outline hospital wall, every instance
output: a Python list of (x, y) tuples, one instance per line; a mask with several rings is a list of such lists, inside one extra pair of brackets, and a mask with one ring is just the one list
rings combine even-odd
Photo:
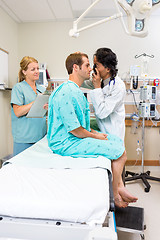
[[(153, 77), (160, 77), (159, 67), (160, 61), (159, 47), (160, 37), (160, 33), (157, 28), (160, 21), (160, 17), (156, 16), (152, 17), (149, 22), (149, 33), (147, 37), (143, 38), (137, 38), (126, 34), (120, 21), (116, 20), (103, 24), (80, 33), (79, 38), (73, 38), (69, 37), (68, 33), (73, 23), (69, 21), (63, 22), (55, 22), (33, 23), (17, 24), (12, 20), (3, 12), (3, 16), (0, 15), (0, 22), (5, 22), (7, 28), (14, 32), (13, 37), (8, 38), (9, 34), (7, 30), (2, 43), (0, 42), (12, 55), (9, 59), (10, 62), (9, 67), (9, 81), (11, 88), (17, 81), (18, 65), (21, 58), (25, 55), (33, 56), (38, 59), (40, 63), (47, 63), (47, 69), (52, 79), (67, 79), (67, 73), (65, 69), (65, 59), (71, 52), (80, 51), (88, 53), (92, 65), (92, 60), (93, 54), (98, 47), (108, 47), (115, 51), (118, 57), (119, 62), (118, 66), (119, 70), (119, 76), (124, 77), (128, 72), (131, 64), (141, 65), (141, 59), (135, 60), (135, 55), (143, 53), (151, 54), (155, 55), (154, 59), (150, 59), (149, 66), (149, 74)], [(9, 112), (10, 112), (9, 99), (10, 93), (4, 93), (0, 92), (0, 105), (4, 101), (8, 111), (4, 118), (4, 113), (1, 113), (1, 120), (5, 119), (2, 125), (4, 124), (2, 143), (4, 156), (11, 153), (12, 143)], [(135, 159), (135, 149), (137, 141), (136, 135), (130, 135), (130, 128), (127, 128), (126, 138), (129, 159)], [(159, 159), (159, 149), (147, 148), (146, 158), (150, 160)], [(158, 128), (149, 130), (154, 134), (150, 134), (152, 143), (158, 141), (159, 135), (154, 133), (154, 131), (159, 132)], [(92, 21), (84, 21), (80, 26), (94, 22)], [(6, 43), (5, 38), (10, 42), (5, 46)], [(5, 139), (6, 143), (3, 143), (3, 139)], [(8, 96), (5, 98), (5, 94)]]
[[(12, 84), (16, 82), (17, 75), (18, 51), (18, 24), (13, 21), (0, 7), (0, 48), (1, 48), (9, 52), (8, 64), (9, 66), (9, 85), (12, 86)], [(10, 105), (10, 101), (11, 91), (5, 90), (0, 90), (0, 159), (5, 156), (12, 152), (12, 144), (11, 125)]]
[[(27, 54), (32, 55), (39, 59), (40, 62), (47, 62), (47, 68), (51, 77), (55, 79), (67, 79), (67, 74), (65, 68), (65, 58), (72, 52), (81, 51), (88, 53), (92, 65), (93, 54), (98, 47), (108, 47), (114, 50), (118, 56), (119, 64), (118, 66), (119, 70), (119, 75), (124, 78), (130, 69), (130, 65), (134, 64), (141, 65), (142, 58), (136, 60), (134, 56), (144, 53), (155, 56), (154, 58), (149, 60), (149, 75), (152, 77), (160, 77), (160, 55), (159, 50), (160, 34), (157, 28), (157, 22), (160, 22), (160, 17), (155, 16), (150, 19), (148, 29), (149, 27), (149, 33), (147, 37), (141, 38), (130, 36), (125, 33), (120, 21), (117, 20), (103, 24), (80, 33), (79, 38), (72, 38), (67, 34), (72, 26), (72, 22), (64, 22), (36, 23), (30, 24), (32, 23), (21, 24), (19, 28), (19, 50), (20, 58)], [(145, 132), (146, 139), (145, 146), (145, 155), (144, 153), (145, 160), (156, 160), (156, 164), (159, 164), (160, 152), (158, 145), (160, 139), (159, 128), (146, 127)], [(141, 158), (141, 151), (138, 156), (136, 150), (138, 139), (141, 144), (141, 134), (142, 130), (140, 126), (136, 134), (131, 134), (131, 127), (126, 127), (126, 146), (128, 158), (130, 160), (134, 159), (139, 161)], [(80, 26), (88, 24), (86, 20)], [(92, 21), (88, 22), (92, 24)]]
[[(135, 64), (140, 65), (143, 58), (135, 59), (135, 55), (143, 53), (147, 53), (149, 55), (153, 54), (155, 57), (149, 61), (149, 72), (151, 76), (160, 76), (159, 67), (160, 59), (159, 48), (160, 34), (157, 27), (158, 22), (160, 22), (160, 17), (152, 17), (149, 22), (149, 33), (147, 37), (143, 38), (139, 38), (127, 35), (124, 30), (119, 20), (115, 20), (81, 32), (79, 38), (71, 38), (68, 33), (72, 26), (72, 22), (60, 22), (38, 23), (28, 23), (19, 25), (19, 58), (22, 58), (26, 54), (35, 56), (41, 62), (46, 62), (48, 66), (48, 70), (52, 78), (56, 79), (59, 78), (67, 78), (67, 75), (64, 64), (66, 58), (71, 52), (78, 51), (82, 51), (88, 53), (92, 65), (92, 60), (93, 54), (98, 47), (108, 47), (114, 50), (118, 56), (119, 64), (118, 66), (119, 70), (119, 74), (122, 76), (129, 71), (130, 65)], [(79, 26), (91, 23), (86, 21)]]

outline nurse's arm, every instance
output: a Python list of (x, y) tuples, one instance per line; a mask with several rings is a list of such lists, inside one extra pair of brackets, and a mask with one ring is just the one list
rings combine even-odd
[(95, 131), (91, 132), (93, 131), (90, 132), (85, 129), (84, 128), (80, 126), (80, 127), (75, 129), (69, 132), (71, 133), (75, 136), (79, 138), (87, 138), (87, 137), (99, 139), (103, 140), (107, 140), (107, 134), (100, 133)]
[(13, 110), (16, 116), (16, 117), (20, 117), (27, 114), (29, 111), (33, 103), (32, 101), (31, 103), (24, 105), (20, 106), (20, 105), (13, 104)]

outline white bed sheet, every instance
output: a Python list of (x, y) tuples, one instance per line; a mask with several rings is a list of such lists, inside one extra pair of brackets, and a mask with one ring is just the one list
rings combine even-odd
[[(98, 223), (102, 224), (109, 209), (109, 193), (108, 174), (107, 169), (111, 172), (111, 162), (107, 158), (100, 156), (97, 158), (75, 158), (67, 156), (61, 156), (53, 153), (48, 146), (46, 135), (45, 137), (35, 144), (6, 162), (0, 171), (0, 214), (3, 215), (15, 217), (51, 219), (56, 220), (74, 222)], [(7, 162), (12, 164), (6, 164)]]
[(0, 215), (24, 218), (32, 218), (51, 219), (63, 221), (76, 222), (92, 224), (99, 223), (97, 224), (102, 224), (109, 209), (108, 175), (106, 170), (101, 168), (85, 169), (46, 169), (38, 168), (40, 169), (18, 166), (14, 164), (7, 164), (0, 169)]
[(66, 168), (77, 169), (82, 169), (99, 167), (101, 168), (108, 169), (111, 173), (111, 161), (108, 159), (102, 156), (100, 156), (96, 158), (75, 158), (68, 156), (61, 156), (57, 154), (54, 154), (48, 146), (48, 144), (46, 136), (45, 137), (29, 148), (7, 161), (8, 162), (13, 163), (20, 166), (25, 166), (39, 168), (49, 168), (62, 169)]

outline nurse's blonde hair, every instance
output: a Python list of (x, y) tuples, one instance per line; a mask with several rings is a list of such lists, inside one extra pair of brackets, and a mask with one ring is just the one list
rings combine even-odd
[(28, 68), (28, 65), (33, 62), (38, 63), (38, 62), (35, 58), (28, 56), (24, 56), (26, 57), (23, 57), (20, 63), (20, 68), (18, 78), (19, 76), (19, 82), (23, 82), (21, 81), (25, 80), (26, 77), (23, 73), (23, 69), (25, 72)]

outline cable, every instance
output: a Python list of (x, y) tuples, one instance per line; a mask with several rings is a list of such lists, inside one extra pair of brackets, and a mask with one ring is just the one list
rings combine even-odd
[(138, 109), (135, 97), (134, 92), (130, 89), (129, 91), (132, 93), (135, 105), (137, 109), (138, 112)]

